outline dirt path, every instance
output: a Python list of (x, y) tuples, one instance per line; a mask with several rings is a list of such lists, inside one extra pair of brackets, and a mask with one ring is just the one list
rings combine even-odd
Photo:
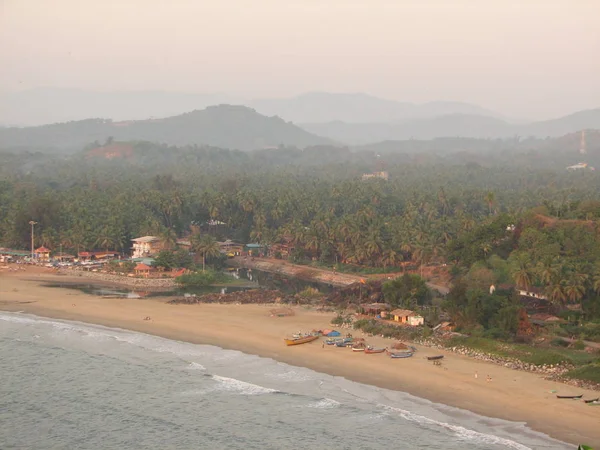
[[(255, 269), (271, 273), (276, 273), (309, 281), (314, 281), (332, 285), (336, 287), (344, 287), (370, 279), (395, 278), (402, 275), (402, 273), (376, 274), (366, 276), (354, 274), (338, 273), (331, 270), (290, 263), (284, 260), (269, 258), (256, 258), (236, 257), (228, 260), (228, 263), (235, 267)], [(431, 283), (427, 283), (428, 287), (439, 292), (444, 295), (449, 292), (449, 287)]]

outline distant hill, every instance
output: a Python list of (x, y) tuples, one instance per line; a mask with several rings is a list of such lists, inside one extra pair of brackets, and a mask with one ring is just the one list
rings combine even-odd
[(509, 123), (501, 119), (476, 115), (454, 114), (425, 119), (407, 120), (395, 123), (353, 123), (345, 122), (313, 123), (301, 124), (300, 126), (310, 132), (349, 144), (356, 145), (385, 141), (415, 139), (433, 139), (441, 137), (494, 138), (503, 138), (516, 136), (529, 137), (557, 137), (584, 129), (600, 129), (600, 109), (582, 111), (557, 119), (520, 125)]
[(115, 122), (104, 119), (91, 119), (36, 127), (0, 129), (0, 147), (5, 148), (21, 147), (38, 149), (47, 148), (54, 148), (66, 150), (80, 149), (92, 142), (104, 143), (111, 138), (117, 141), (127, 141), (142, 140), (175, 145), (185, 145), (196, 144), (243, 150), (250, 150), (275, 147), (282, 145), (303, 147), (316, 145), (331, 144), (330, 140), (312, 134), (277, 117), (266, 117), (247, 107), (242, 106), (220, 105), (176, 116), (159, 119)]
[(38, 88), (15, 93), (0, 94), (0, 124), (19, 126), (39, 125), (85, 119), (93, 117), (102, 117), (114, 120), (143, 120), (155, 117), (166, 117), (219, 104), (244, 104), (267, 116), (277, 115), (285, 120), (300, 123), (339, 121), (364, 123), (369, 122), (393, 122), (406, 119), (427, 118), (450, 114), (471, 114), (502, 118), (498, 114), (477, 106), (458, 102), (434, 102), (418, 105), (411, 103), (387, 100), (360, 93), (308, 93), (293, 98), (245, 100), (224, 94), (206, 94), (160, 91), (120, 91), (104, 92), (62, 88)]
[(15, 93), (0, 94), (0, 123), (17, 126), (28, 126), (58, 123), (95, 117), (102, 117), (114, 120), (141, 120), (156, 117), (166, 117), (180, 114), (187, 111), (202, 109), (208, 106), (226, 103), (240, 103), (234, 99), (224, 94), (206, 94), (153, 91), (120, 91), (104, 92), (62, 88), (38, 88)]
[(335, 93), (313, 92), (291, 98), (279, 99), (260, 99), (249, 102), (249, 106), (266, 115), (277, 115), (295, 123), (316, 123), (337, 121), (353, 123), (393, 122), (409, 119), (430, 118), (443, 115), (456, 114), (465, 114), (495, 117), (501, 117), (500, 115), (475, 105), (458, 102), (434, 102), (422, 104), (417, 104), (387, 100), (361, 93)]

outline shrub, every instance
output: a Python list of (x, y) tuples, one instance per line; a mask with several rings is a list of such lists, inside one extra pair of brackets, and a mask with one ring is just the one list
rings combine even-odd
[(582, 340), (578, 340), (574, 342), (573, 347), (576, 350), (583, 350), (585, 349), (585, 345), (583, 341)]
[(600, 383), (600, 364), (589, 364), (584, 366), (574, 369), (570, 371), (566, 374), (567, 377), (577, 379), (595, 382), (596, 383)]
[(224, 274), (208, 270), (204, 271), (190, 274), (186, 274), (176, 278), (175, 281), (179, 284), (183, 286), (197, 287), (206, 286), (217, 283), (221, 283), (225, 282), (230, 281), (228, 277)]
[(562, 339), (557, 338), (553, 338), (550, 344), (555, 347), (567, 347), (569, 346), (569, 342)]

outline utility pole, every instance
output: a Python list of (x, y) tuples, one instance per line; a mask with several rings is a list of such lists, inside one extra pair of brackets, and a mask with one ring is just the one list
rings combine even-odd
[(38, 223), (32, 220), (28, 222), (31, 226), (31, 259), (33, 262), (34, 258), (34, 225), (36, 225)]

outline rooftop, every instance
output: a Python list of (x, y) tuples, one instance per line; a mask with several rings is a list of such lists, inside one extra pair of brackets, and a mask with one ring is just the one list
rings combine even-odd
[(410, 316), (416, 313), (413, 312), (415, 311), (404, 309), (397, 309), (392, 311), (391, 310), (390, 314), (396, 316)]
[(153, 236), (145, 236), (141, 237), (132, 239), (132, 242), (141, 243), (147, 243), (154, 242), (160, 240), (160, 238)]

